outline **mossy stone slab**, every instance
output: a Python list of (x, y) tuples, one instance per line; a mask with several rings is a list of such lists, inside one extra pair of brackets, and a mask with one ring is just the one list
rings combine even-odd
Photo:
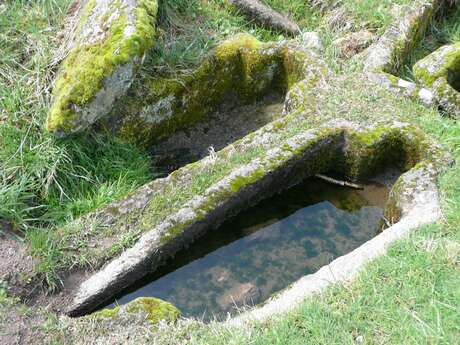
[(70, 51), (61, 66), (54, 84), (52, 104), (47, 117), (46, 127), (49, 132), (61, 137), (77, 132), (82, 131), (110, 112), (116, 100), (123, 96), (129, 88), (133, 80), (137, 66), (141, 63), (144, 53), (153, 45), (155, 29), (155, 23), (158, 5), (156, 0), (87, 0), (81, 8), (75, 30), (71, 35), (73, 39), (70, 45)]

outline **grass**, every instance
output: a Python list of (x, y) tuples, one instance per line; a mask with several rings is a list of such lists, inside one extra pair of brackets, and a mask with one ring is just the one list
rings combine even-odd
[[(186, 73), (196, 66), (207, 53), (220, 41), (240, 32), (247, 32), (262, 40), (275, 40), (283, 38), (280, 34), (258, 26), (243, 16), (225, 0), (188, 0), (182, 1), (175, 0), (171, 1), (159, 1), (158, 41), (146, 64), (149, 72), (164, 76), (169, 76), (182, 73)], [(271, 1), (278, 4), (279, 9), (287, 10), (298, 18), (303, 18), (304, 26), (312, 25), (310, 18), (310, 8), (304, 1), (296, 0), (291, 2), (285, 1)]]
[[(80, 228), (65, 227), (72, 220), (130, 192), (153, 177), (147, 154), (116, 139), (94, 134), (65, 141), (56, 139), (43, 132), (42, 127), (50, 99), (50, 83), (56, 70), (51, 53), (60, 45), (56, 37), (71, 0), (7, 0), (0, 4), (0, 201), (0, 219), (4, 219), (23, 230), (34, 256), (41, 259), (36, 269), (50, 287), (58, 281), (58, 270), (76, 265), (84, 266), (94, 260), (93, 252)], [(459, 250), (460, 196), (460, 166), (455, 164), (440, 180), (445, 214), (445, 219), (438, 224), (425, 227), (392, 247), (388, 255), (375, 261), (352, 283), (327, 290), (323, 295), (307, 300), (297, 310), (271, 322), (250, 324), (240, 329), (190, 322), (164, 328), (157, 335), (157, 343), (180, 344), (349, 344), (449, 344), (456, 343), (460, 332)], [(247, 31), (265, 40), (281, 38), (279, 34), (257, 27), (228, 7), (225, 0), (175, 0), (161, 2), (158, 44), (145, 67), (158, 74), (186, 73), (220, 40), (236, 32)], [(453, 155), (457, 162), (460, 158), (460, 123), (441, 117), (434, 109), (427, 109), (412, 101), (398, 98), (383, 90), (365, 85), (360, 74), (354, 74), (345, 66), (334, 66), (343, 76), (334, 80), (321, 98), (321, 115), (287, 130), (290, 135), (336, 117), (371, 123), (378, 119), (399, 119), (415, 123), (442, 143)], [(158, 219), (226, 174), (231, 169), (265, 153), (256, 147), (197, 175), (189, 184), (164, 194), (155, 201)], [(412, 4), (407, 0), (362, 1), (342, 0), (343, 7), (358, 28), (369, 28), (380, 33), (389, 25), (391, 4)], [(324, 15), (306, 5), (307, 1), (267, 0), (268, 4), (296, 19), (305, 30), (319, 29), (330, 44), (338, 34), (326, 28)], [(431, 30), (440, 43), (459, 39), (459, 11)], [(0, 314), (5, 315), (18, 301), (11, 299), (0, 285)], [(104, 255), (112, 255), (134, 241), (138, 234), (126, 234), (113, 250)], [(44, 332), (52, 332), (55, 327), (78, 338), (67, 325), (56, 319), (50, 327), (44, 326)], [(103, 229), (95, 229), (96, 236), (111, 236)], [(329, 61), (334, 62), (333, 52), (328, 52)]]
[(57, 36), (71, 0), (38, 0), (34, 1), (8, 0), (0, 5), (0, 104), (0, 218), (10, 223), (18, 230), (22, 230), (31, 245), (33, 255), (46, 258), (37, 267), (38, 272), (43, 272), (45, 281), (52, 286), (56, 280), (55, 259), (59, 248), (50, 242), (51, 229), (112, 201), (134, 190), (153, 177), (147, 153), (116, 139), (94, 134), (68, 140), (59, 140), (45, 133), (43, 129), (43, 124), (50, 101), (50, 86), (56, 69), (52, 55), (59, 45)]
[(363, 1), (349, 0), (344, 0), (343, 3), (344, 8), (350, 13), (355, 22), (359, 23), (359, 27), (365, 27), (378, 32), (380, 35), (390, 25), (393, 19), (392, 10), (395, 5), (404, 6), (408, 6), (410, 7), (414, 5), (415, 1), (409, 0), (367, 0)]
[[(226, 0), (174, 0), (172, 1), (160, 1), (157, 44), (144, 67), (148, 73), (164, 76), (172, 76), (182, 73), (187, 73), (199, 64), (203, 57), (220, 41), (240, 32), (250, 33), (262, 41), (286, 39), (282, 34), (259, 26), (244, 16)], [(348, 30), (367, 29), (381, 33), (388, 27), (392, 19), (391, 9), (394, 4), (411, 6), (415, 2), (408, 0), (367, 0), (363, 1), (343, 0), (341, 3), (344, 10), (342, 17), (344, 23), (351, 22), (355, 23)], [(309, 1), (299, 0), (267, 0), (263, 2), (294, 20), (303, 31), (320, 31), (324, 39), (326, 48), (330, 47), (333, 40), (343, 34), (342, 30), (331, 30), (327, 23), (327, 16), (319, 10), (319, 6), (312, 6)], [(333, 3), (328, 0), (318, 2)]]
[(0, 135), (2, 142), (0, 149), (0, 216), (21, 229), (35, 229), (58, 225), (96, 208), (132, 190), (152, 177), (146, 153), (117, 140), (97, 135), (65, 141), (55, 139), (44, 132), (42, 127), (50, 99), (50, 86), (56, 67), (51, 62), (53, 58), (52, 53), (58, 47), (57, 34), (71, 0), (52, 0), (30, 1), (10, 0), (0, 5), (0, 49), (2, 53), (0, 60)]

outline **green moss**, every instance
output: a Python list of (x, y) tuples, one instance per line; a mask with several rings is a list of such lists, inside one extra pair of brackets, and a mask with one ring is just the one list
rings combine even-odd
[(372, 131), (364, 132), (353, 131), (350, 136), (353, 140), (357, 140), (359, 143), (359, 145), (363, 144), (367, 145), (371, 145), (373, 144), (384, 135), (390, 133), (391, 129), (387, 127), (383, 126), (379, 126), (375, 128)]
[(172, 321), (176, 320), (180, 316), (180, 311), (170, 303), (161, 300), (156, 298), (145, 297), (141, 297), (129, 303), (126, 307), (126, 313), (145, 313), (147, 319), (152, 325), (156, 325), (159, 321), (163, 320)]
[[(78, 43), (65, 60), (62, 65), (53, 90), (53, 103), (48, 115), (46, 126), (47, 130), (51, 132), (62, 131), (68, 133), (74, 131), (81, 120), (75, 110), (75, 106), (84, 107), (90, 103), (97, 93), (103, 86), (105, 77), (110, 76), (114, 71), (116, 67), (131, 62), (135, 57), (140, 58), (153, 44), (154, 23), (157, 10), (157, 0), (141, 0), (137, 6), (135, 26), (135, 33), (128, 38), (125, 37), (125, 29), (127, 25), (127, 19), (124, 13), (110, 24), (109, 30), (105, 38), (93, 44)], [(87, 4), (84, 12), (80, 20), (80, 25), (84, 27), (94, 6), (94, 0)], [(120, 6), (119, 2), (113, 2), (112, 7)]]
[(358, 132), (351, 132), (348, 137), (348, 153), (346, 159), (346, 173), (349, 178), (354, 179), (361, 179), (371, 176), (379, 171), (383, 171), (387, 167), (394, 167), (404, 171), (411, 169), (416, 164), (422, 160), (430, 159), (427, 140), (425, 135), (415, 128), (411, 126), (396, 128), (380, 126), (366, 133)]
[(88, 316), (88, 318), (99, 319), (109, 318), (113, 318), (117, 316), (120, 311), (120, 306), (118, 306), (112, 309), (107, 308), (93, 313)]
[(278, 88), (285, 92), (287, 90), (283, 87), (279, 87), (282, 85), (281, 81), (282, 75), (280, 72), (282, 65), (282, 61), (279, 54), (265, 54), (264, 51), (243, 48), (240, 49), (241, 71), (241, 83), (239, 87), (239, 97), (246, 103), (255, 99), (268, 90)]
[(166, 233), (161, 236), (160, 243), (165, 244), (176, 238), (178, 236), (184, 232), (189, 225), (193, 224), (193, 220), (188, 220), (190, 221), (182, 222), (178, 223), (172, 226), (169, 226)]
[(174, 321), (179, 317), (180, 311), (171, 304), (156, 298), (146, 297), (141, 297), (125, 305), (116, 307), (112, 309), (105, 309), (98, 311), (86, 316), (86, 318), (98, 320), (106, 319), (110, 318), (114, 319), (120, 317), (123, 313), (134, 314), (141, 313), (146, 314), (146, 318), (152, 325), (156, 325), (160, 320)]
[(230, 39), (224, 42), (217, 47), (216, 47), (214, 55), (215, 55), (216, 59), (223, 61), (227, 61), (232, 59), (239, 53), (239, 49), (244, 48), (254, 50), (259, 48), (264, 44), (253, 36), (248, 34), (239, 34)]
[[(447, 80), (449, 71), (456, 71), (460, 70), (460, 42), (449, 46), (443, 47), (416, 63), (413, 68), (413, 74), (417, 81), (421, 83), (426, 87), (431, 88), (436, 81), (440, 78), (444, 78)], [(444, 51), (450, 48), (451, 50), (444, 54)]]
[(230, 184), (231, 189), (234, 194), (246, 186), (254, 183), (259, 180), (263, 177), (267, 175), (268, 171), (264, 171), (264, 169), (260, 168), (254, 171), (250, 174), (246, 176), (238, 176), (231, 181)]

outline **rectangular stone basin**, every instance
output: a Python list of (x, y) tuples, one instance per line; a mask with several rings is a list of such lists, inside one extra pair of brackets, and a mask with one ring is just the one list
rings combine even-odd
[(197, 239), (191, 246), (180, 251), (162, 267), (116, 296), (111, 305), (123, 304), (139, 297), (156, 297), (172, 303), (181, 310), (183, 316), (207, 320), (216, 318), (220, 320), (235, 313), (242, 307), (261, 303), (275, 293), (285, 288), (303, 276), (314, 272), (334, 259), (353, 250), (379, 233), (383, 224), (382, 217), (389, 190), (384, 184), (373, 182), (362, 184), (364, 189), (360, 190), (334, 185), (315, 178), (309, 178), (293, 187), (237, 214), (218, 228)]

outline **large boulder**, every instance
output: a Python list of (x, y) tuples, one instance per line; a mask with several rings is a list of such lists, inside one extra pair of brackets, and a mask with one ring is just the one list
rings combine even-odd
[(443, 46), (414, 65), (413, 70), (414, 76), (418, 83), (431, 90), (434, 94), (442, 108), (455, 117), (460, 117), (460, 42)]
[(70, 31), (71, 40), (69, 53), (63, 62), (54, 84), (52, 105), (47, 118), (46, 127), (49, 131), (59, 136), (63, 136), (83, 130), (110, 112), (116, 100), (123, 96), (129, 88), (133, 80), (136, 68), (141, 62), (145, 52), (153, 45), (154, 29), (157, 11), (157, 0), (86, 0), (82, 6), (76, 22), (75, 29)]

